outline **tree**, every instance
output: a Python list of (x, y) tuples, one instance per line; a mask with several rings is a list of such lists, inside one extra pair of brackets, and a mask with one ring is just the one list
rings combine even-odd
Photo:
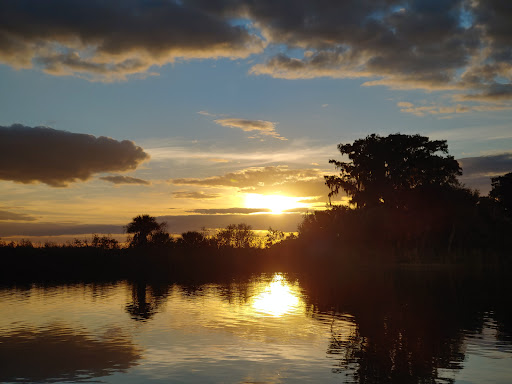
[(278, 230), (271, 227), (269, 227), (267, 231), (267, 233), (265, 237), (265, 246), (268, 248), (275, 244), (281, 243), (285, 238), (286, 237), (283, 231)]
[(413, 190), (426, 188), (447, 187), (458, 187), (459, 183), (456, 177), (462, 174), (459, 164), (453, 157), (449, 155), (446, 140), (436, 140), (432, 141), (427, 137), (416, 135), (406, 135), (397, 133), (384, 137), (374, 134), (370, 135), (363, 139), (359, 139), (350, 144), (339, 144), (338, 149), (342, 155), (348, 156), (349, 162), (344, 162), (332, 159), (328, 161), (341, 171), (339, 175), (325, 176), (326, 184), (330, 188), (329, 198), (336, 195), (342, 190), (351, 198), (350, 202), (360, 208), (384, 204), (391, 207), (401, 208), (407, 205), (408, 193)]
[(203, 233), (196, 231), (188, 231), (181, 234), (180, 244), (184, 246), (184, 247), (188, 247), (195, 248), (203, 246), (206, 242), (206, 238), (203, 234)]
[(511, 172), (501, 176), (491, 178), (492, 184), (492, 189), (489, 194), (489, 197), (500, 204), (505, 210), (508, 215), (512, 215), (512, 172)]
[(148, 245), (152, 239), (152, 235), (162, 232), (165, 227), (165, 223), (159, 224), (156, 220), (156, 218), (148, 215), (140, 215), (132, 219), (132, 221), (125, 228), (126, 232), (134, 235), (130, 243), (130, 246), (135, 247), (139, 247)]
[(234, 248), (246, 248), (254, 245), (256, 238), (251, 226), (244, 223), (239, 224), (229, 224), (226, 228), (221, 230), (216, 236), (218, 246), (230, 246)]

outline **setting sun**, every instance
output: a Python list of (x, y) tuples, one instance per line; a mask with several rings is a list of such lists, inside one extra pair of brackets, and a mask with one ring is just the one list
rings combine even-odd
[(270, 209), (272, 214), (280, 214), (287, 210), (297, 208), (303, 208), (307, 207), (307, 204), (299, 202), (300, 197), (293, 197), (278, 195), (246, 194), (245, 200), (245, 204), (246, 208), (263, 208)]

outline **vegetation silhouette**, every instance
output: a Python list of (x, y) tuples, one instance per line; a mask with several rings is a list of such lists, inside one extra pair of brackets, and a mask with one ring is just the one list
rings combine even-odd
[(420, 191), (426, 188), (431, 192), (436, 188), (445, 187), (458, 187), (459, 183), (456, 177), (462, 174), (459, 164), (452, 156), (448, 156), (448, 149), (446, 141), (442, 140), (430, 141), (428, 137), (417, 135), (406, 135), (397, 133), (384, 137), (374, 134), (368, 136), (364, 139), (358, 139), (352, 144), (339, 144), (338, 149), (342, 155), (347, 155), (351, 162), (344, 162), (332, 159), (328, 161), (341, 171), (339, 176), (325, 176), (326, 184), (330, 189), (329, 197), (336, 195), (343, 189), (350, 198), (350, 202), (360, 208), (382, 205), (398, 208), (407, 208), (410, 203), (408, 195), (413, 191)]
[(169, 241), (169, 237), (165, 230), (165, 224), (159, 223), (157, 222), (156, 218), (146, 214), (147, 215), (140, 215), (132, 219), (132, 221), (124, 228), (128, 234), (133, 234), (133, 237), (130, 242), (130, 247), (142, 247), (150, 245), (155, 245), (164, 244)]
[(492, 184), (492, 189), (489, 194), (489, 198), (490, 198), (497, 202), (504, 211), (507, 216), (512, 218), (512, 172), (511, 172), (501, 176), (491, 178)]
[(207, 276), (223, 276), (266, 271), (308, 272), (354, 268), (365, 265), (432, 264), (462, 265), (472, 268), (510, 268), (512, 260), (509, 251), (512, 247), (511, 185), (512, 173), (492, 178), (492, 191), (484, 197), (460, 184), (456, 177), (462, 173), (459, 164), (448, 153), (446, 141), (429, 139), (419, 135), (396, 134), (383, 137), (373, 134), (348, 144), (337, 145), (341, 154), (350, 161), (329, 160), (340, 173), (325, 178), (330, 198), (345, 192), (351, 201), (349, 205), (330, 205), (327, 209), (306, 214), (298, 227), (298, 236), (285, 234), (277, 229), (269, 228), (265, 237), (258, 236), (246, 223), (232, 224), (213, 233), (206, 230), (185, 232), (175, 238), (166, 231), (166, 224), (147, 214), (136, 216), (124, 228), (131, 236), (127, 248), (108, 235), (94, 235), (92, 240), (78, 240), (62, 245), (47, 243), (42, 247), (36, 247), (28, 240), (0, 244), (1, 257), (0, 280), (94, 279), (107, 277), (111, 279), (172, 280), (184, 275), (200, 280)]

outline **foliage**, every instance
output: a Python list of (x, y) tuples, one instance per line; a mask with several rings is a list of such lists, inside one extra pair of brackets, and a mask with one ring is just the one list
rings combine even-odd
[(512, 172), (501, 176), (491, 178), (492, 184), (492, 189), (489, 194), (489, 197), (499, 203), (505, 210), (507, 215), (512, 215)]
[(267, 248), (272, 246), (273, 245), (280, 243), (284, 240), (285, 240), (285, 235), (283, 231), (273, 229), (272, 227), (269, 227), (267, 233), (265, 237), (265, 245)]
[(370, 207), (382, 204), (395, 207), (404, 207), (408, 205), (407, 194), (412, 190), (435, 186), (458, 186), (457, 176), (462, 174), (458, 163), (452, 156), (448, 156), (447, 142), (443, 140), (430, 141), (428, 137), (417, 135), (406, 135), (397, 133), (384, 137), (374, 134), (370, 135), (363, 139), (358, 139), (352, 144), (339, 144), (338, 149), (342, 155), (347, 155), (350, 161), (346, 162), (330, 159), (329, 163), (333, 164), (340, 172), (339, 176), (325, 176), (326, 184), (330, 189), (329, 198), (344, 190), (351, 198), (351, 203), (358, 207)]
[(186, 247), (199, 247), (205, 245), (207, 240), (203, 233), (196, 231), (188, 231), (181, 234), (181, 238), (179, 244)]
[[(96, 248), (107, 249), (118, 249), (119, 247), (119, 242), (115, 239), (110, 236), (104, 236), (100, 237), (96, 234), (94, 234), (91, 242), (91, 246)], [(80, 247), (80, 242), (76, 245)], [(76, 240), (81, 241), (75, 238), (75, 242)]]
[(255, 245), (256, 240), (256, 236), (253, 231), (251, 226), (244, 223), (238, 224), (230, 224), (224, 229), (217, 233), (215, 239), (219, 247), (223, 247), (228, 246), (235, 248), (245, 248), (250, 247)]
[(165, 223), (161, 224), (157, 222), (155, 217), (150, 216), (146, 214), (137, 216), (125, 227), (125, 231), (130, 234), (134, 234), (133, 238), (131, 239), (130, 246), (135, 247), (140, 247), (149, 245), (153, 241), (153, 236), (161, 242), (162, 236), (162, 232), (164, 232), (165, 227)]

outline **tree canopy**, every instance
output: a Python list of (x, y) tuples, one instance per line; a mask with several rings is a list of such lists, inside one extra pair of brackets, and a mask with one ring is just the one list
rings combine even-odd
[(430, 189), (438, 187), (458, 187), (459, 183), (456, 177), (462, 174), (459, 164), (452, 156), (448, 155), (448, 148), (445, 140), (431, 140), (427, 137), (418, 135), (407, 135), (398, 133), (384, 137), (374, 134), (370, 135), (363, 139), (359, 139), (350, 144), (339, 144), (338, 149), (343, 156), (347, 156), (350, 161), (346, 162), (330, 159), (329, 163), (334, 164), (340, 175), (325, 176), (326, 184), (330, 189), (329, 198), (336, 195), (342, 190), (351, 198), (350, 202), (360, 208), (384, 204), (398, 208), (406, 206), (406, 196), (408, 192), (418, 189)]
[(131, 222), (125, 227), (126, 232), (130, 234), (134, 234), (132, 239), (130, 245), (136, 247), (144, 246), (148, 245), (151, 241), (153, 237), (161, 243), (162, 238), (162, 234), (164, 234), (165, 223), (161, 223), (161, 224), (156, 221), (156, 218), (148, 215), (140, 215), (133, 218)]
[(502, 205), (508, 215), (512, 215), (512, 172), (511, 172), (501, 176), (491, 178), (492, 185), (492, 189), (489, 194), (489, 197), (493, 199)]

